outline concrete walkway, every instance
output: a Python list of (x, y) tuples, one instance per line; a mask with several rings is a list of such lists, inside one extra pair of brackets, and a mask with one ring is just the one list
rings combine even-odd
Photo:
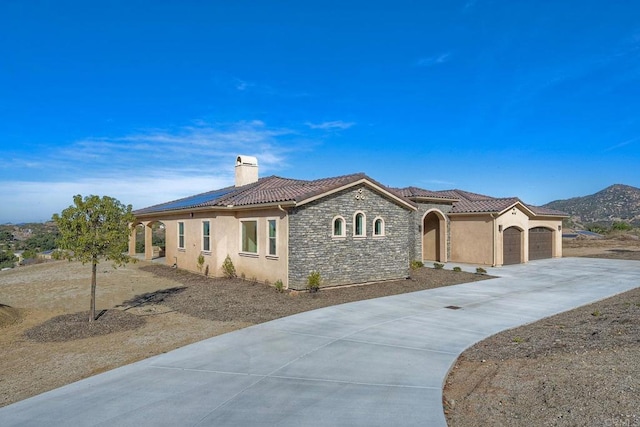
[(0, 409), (0, 425), (93, 426), (356, 426), (384, 426), (393, 425), (446, 426), (441, 403), (442, 386), (449, 369), (463, 349), (497, 332), (527, 323), (640, 286), (640, 262), (578, 258), (533, 261), (528, 264), (487, 270), (501, 278), (336, 306), (284, 318), (196, 343), (162, 355), (104, 373)]

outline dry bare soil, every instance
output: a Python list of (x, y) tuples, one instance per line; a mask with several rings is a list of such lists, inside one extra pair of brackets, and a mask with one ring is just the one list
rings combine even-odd
[[(640, 287), (623, 294), (521, 327), (499, 333), (471, 347), (460, 356), (445, 383), (443, 401), (448, 424), (455, 426), (640, 426)], [(640, 245), (637, 240), (623, 238), (602, 240), (577, 240), (564, 243), (564, 255), (640, 260)], [(640, 261), (637, 268), (640, 280)]]
[[(486, 276), (442, 270), (422, 269), (413, 272), (411, 280), (325, 290), (314, 294), (291, 292), (280, 293), (267, 285), (245, 281), (212, 279), (144, 262), (116, 270), (101, 264), (98, 279), (98, 308), (105, 311), (90, 327), (87, 322), (89, 267), (77, 263), (55, 262), (0, 273), (0, 407), (62, 385), (196, 341), (268, 320), (324, 306), (482, 279)], [(606, 300), (493, 336), (465, 351), (458, 360), (445, 385), (443, 403), (449, 426), (593, 426), (640, 426), (640, 288)], [(615, 239), (603, 241), (579, 240), (565, 244), (565, 256), (589, 256), (640, 260), (640, 241)]]
[(97, 296), (98, 319), (89, 325), (88, 318), (90, 266), (60, 261), (0, 272), (0, 407), (89, 376), (197, 341), (265, 321), (325, 306), (483, 279), (488, 276), (445, 270), (419, 269), (407, 280), (323, 290), (315, 293), (279, 292), (265, 284), (241, 280), (213, 279), (152, 263), (139, 262), (116, 270), (105, 264), (99, 265)]

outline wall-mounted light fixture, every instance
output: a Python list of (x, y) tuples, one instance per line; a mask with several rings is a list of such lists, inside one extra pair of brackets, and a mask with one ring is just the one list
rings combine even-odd
[(501, 232), (503, 231), (503, 226), (501, 225), (498, 226), (498, 231)]
[(562, 229), (562, 225), (558, 225), (558, 231), (561, 231)]

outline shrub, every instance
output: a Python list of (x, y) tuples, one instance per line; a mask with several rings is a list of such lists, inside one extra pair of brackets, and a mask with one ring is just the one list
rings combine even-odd
[(521, 337), (517, 336), (512, 339), (513, 342), (518, 344), (524, 342), (525, 340)]
[(461, 272), (462, 271), (461, 267), (457, 266), (455, 266), (454, 268), (453, 266), (453, 271), (457, 272)]
[(203, 267), (205, 260), (204, 256), (205, 255), (201, 254), (197, 257), (197, 267), (200, 272), (202, 272)]
[(633, 228), (629, 223), (620, 221), (618, 222), (613, 222), (612, 226), (610, 227), (614, 230), (623, 231), (627, 231), (632, 229)]
[(477, 267), (476, 269), (476, 273), (479, 274), (486, 274), (487, 272), (484, 268), (480, 267)]
[(284, 286), (282, 280), (278, 279), (275, 283), (274, 286), (277, 291), (282, 293), (283, 291), (284, 293)]
[(315, 271), (312, 271), (307, 278), (307, 284), (306, 286), (310, 293), (311, 292), (317, 292), (319, 289), (321, 280), (321, 276), (319, 272)]
[(433, 264), (435, 270), (436, 269), (442, 269), (444, 268), (444, 264), (440, 263), (437, 263), (437, 262)]
[(229, 255), (228, 254), (222, 265), (222, 268), (224, 276), (228, 278), (236, 278), (237, 276), (235, 268), (231, 259)]
[(410, 262), (410, 268), (413, 270), (415, 270), (424, 266), (423, 262), (416, 260), (414, 260)]

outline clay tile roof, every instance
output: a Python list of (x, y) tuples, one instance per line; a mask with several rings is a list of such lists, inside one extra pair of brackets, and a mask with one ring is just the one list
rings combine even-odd
[(452, 199), (450, 198), (459, 199), (456, 195), (451, 194), (446, 194), (443, 192), (437, 192), (424, 189), (417, 187), (411, 186), (409, 187), (393, 189), (396, 193), (404, 197), (409, 198), (417, 198), (424, 197), (422, 198), (445, 199)]
[(536, 215), (551, 216), (563, 216), (567, 217), (570, 216), (566, 213), (558, 210), (541, 207), (537, 206), (529, 205), (528, 206)]
[(499, 198), (501, 199), (490, 198), (490, 199), (473, 200), (463, 199), (455, 203), (451, 213), (495, 213), (503, 211), (519, 201), (519, 198)]
[[(365, 178), (369, 181), (379, 186), (400, 199), (405, 200), (402, 196), (390, 189), (361, 173), (352, 174), (309, 181), (283, 178), (275, 176), (260, 178), (257, 182), (238, 187), (227, 187), (223, 189), (204, 193), (134, 211), (135, 214), (145, 214), (150, 213), (210, 206), (214, 207), (239, 206), (247, 206), (261, 204), (289, 202), (300, 202), (352, 183)], [(407, 204), (414, 205), (411, 201), (406, 200)]]

